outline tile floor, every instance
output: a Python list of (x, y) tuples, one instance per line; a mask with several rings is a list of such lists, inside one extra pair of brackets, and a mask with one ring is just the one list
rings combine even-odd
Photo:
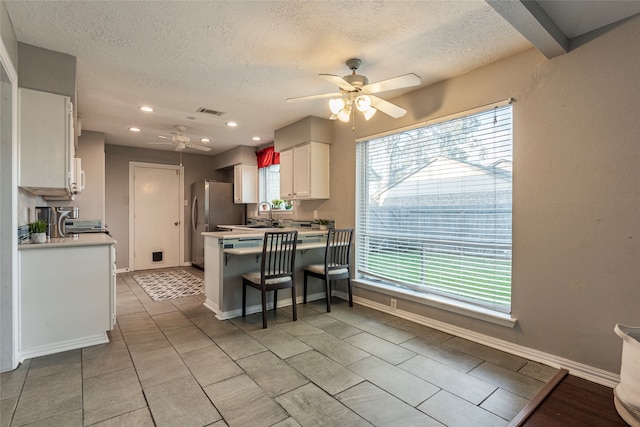
[[(298, 306), (298, 322), (292, 322), (290, 307), (269, 312), (269, 329), (261, 329), (261, 314), (220, 322), (202, 304), (203, 296), (154, 303), (127, 272), (117, 277), (117, 327), (110, 333), (111, 343), (25, 361), (17, 370), (1, 374), (1, 426), (273, 426), (505, 426), (557, 371), (552, 368), (358, 305), (351, 308), (344, 301), (335, 299), (332, 313), (325, 313), (324, 300)], [(204, 275), (199, 269), (187, 269), (197, 275)]]

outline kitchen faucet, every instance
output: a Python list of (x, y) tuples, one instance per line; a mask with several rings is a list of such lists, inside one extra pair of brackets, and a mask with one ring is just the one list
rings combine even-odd
[(261, 207), (264, 203), (265, 204), (269, 206), (269, 227), (272, 228), (273, 226), (273, 211), (271, 203), (270, 203), (267, 201), (262, 201), (257, 205)]

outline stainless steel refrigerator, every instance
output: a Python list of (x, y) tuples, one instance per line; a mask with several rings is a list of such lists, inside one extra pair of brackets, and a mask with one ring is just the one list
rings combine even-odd
[(204, 238), (200, 233), (210, 231), (217, 231), (217, 225), (239, 225), (245, 223), (245, 204), (233, 204), (233, 184), (208, 180), (194, 182), (191, 187), (191, 261), (193, 265), (204, 269)]

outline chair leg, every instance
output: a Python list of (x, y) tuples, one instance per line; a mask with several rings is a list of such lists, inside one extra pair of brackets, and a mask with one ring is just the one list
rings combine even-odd
[(325, 278), (326, 298), (326, 300), (327, 312), (331, 312), (331, 291), (330, 280), (328, 275), (326, 275)]
[(242, 317), (246, 317), (246, 283), (244, 279), (243, 280), (242, 299)]
[(263, 287), (262, 292), (262, 311), (263, 325), (263, 329), (267, 329), (267, 320), (266, 295), (266, 291)]
[(352, 286), (351, 282), (350, 277), (347, 277), (348, 287), (349, 299), (349, 303), (350, 307), (353, 307), (353, 299), (352, 290)]
[(307, 281), (308, 275), (306, 269), (304, 272), (304, 277), (303, 296), (303, 303), (306, 304), (307, 304)]
[(292, 302), (293, 320), (296, 321), (297, 319), (297, 304), (296, 297), (295, 284), (293, 284), (292, 289)]
[(276, 288), (274, 291), (273, 309), (275, 311), (277, 307), (277, 296), (278, 292)]

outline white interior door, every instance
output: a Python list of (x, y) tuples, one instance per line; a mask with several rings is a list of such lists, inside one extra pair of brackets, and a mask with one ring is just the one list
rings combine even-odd
[(147, 167), (135, 166), (133, 172), (133, 183), (134, 191), (133, 198), (134, 232), (132, 237), (134, 241), (134, 270), (180, 266), (181, 246), (181, 180), (179, 167)]

